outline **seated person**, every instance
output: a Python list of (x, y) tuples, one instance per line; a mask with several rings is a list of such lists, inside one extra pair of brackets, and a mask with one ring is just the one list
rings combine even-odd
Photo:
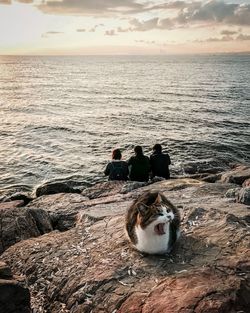
[(128, 176), (129, 172), (128, 170), (128, 166), (127, 162), (123, 161), (121, 161), (122, 155), (120, 149), (114, 149), (112, 153), (112, 161), (108, 163), (104, 172), (105, 176), (109, 176), (109, 180), (117, 180), (124, 181), (128, 180)]
[(164, 179), (169, 179), (170, 177), (169, 166), (171, 163), (170, 156), (166, 153), (162, 153), (162, 146), (159, 144), (155, 144), (153, 148), (153, 153), (150, 157), (150, 161), (152, 174), (152, 178), (156, 176), (166, 178)]
[(141, 146), (137, 146), (134, 148), (135, 156), (130, 157), (128, 161), (129, 171), (129, 177), (131, 181), (147, 182), (149, 180), (150, 166), (150, 161), (148, 157), (143, 154), (143, 151)]

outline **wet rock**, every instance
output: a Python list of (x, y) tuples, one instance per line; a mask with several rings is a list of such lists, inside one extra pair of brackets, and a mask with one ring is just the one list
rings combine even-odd
[(235, 167), (233, 170), (232, 170), (225, 173), (221, 175), (221, 181), (225, 183), (233, 183), (238, 185), (242, 185), (245, 180), (249, 178), (250, 178), (250, 168), (246, 166), (241, 166), (243, 165)]
[(186, 164), (183, 169), (185, 174), (196, 174), (197, 172), (198, 167), (197, 164)]
[(13, 205), (13, 202), (0, 203), (0, 223), (1, 227), (0, 238), (0, 253), (1, 253), (10, 246), (21, 240), (26, 239), (32, 237), (36, 237), (40, 235), (53, 230), (50, 220), (49, 216), (46, 212), (41, 210), (37, 210), (27, 209), (23, 207), (16, 207), (14, 206), (6, 208), (6, 205)]
[(19, 200), (23, 201), (23, 204), (24, 206), (28, 204), (29, 202), (33, 200), (33, 199), (29, 194), (25, 193), (14, 193), (16, 194), (12, 194), (12, 195), (5, 198), (4, 197), (4, 202), (15, 201), (15, 200)]
[(214, 165), (213, 167), (213, 162), (210, 162), (209, 164), (205, 162), (189, 162), (191, 163), (186, 163), (183, 167), (185, 174), (191, 174), (203, 173), (216, 174), (220, 172), (224, 171), (224, 168)]
[(13, 277), (10, 268), (4, 263), (0, 261), (0, 312), (7, 313), (31, 313), (30, 298), (29, 290), (25, 287), (25, 283), (23, 278), (17, 277)]
[(59, 183), (46, 183), (38, 187), (37, 188), (35, 192), (36, 197), (40, 197), (40, 196), (53, 194), (62, 193), (81, 193), (81, 190), (77, 189), (75, 189), (64, 183)]
[(248, 205), (250, 204), (250, 187), (247, 187), (243, 188), (239, 191), (238, 196), (238, 202)]

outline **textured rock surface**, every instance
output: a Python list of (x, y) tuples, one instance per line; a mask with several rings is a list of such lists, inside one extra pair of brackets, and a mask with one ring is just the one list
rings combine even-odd
[(250, 178), (250, 169), (249, 167), (240, 165), (241, 166), (237, 166), (232, 170), (225, 173), (221, 176), (221, 181), (225, 183), (232, 183), (240, 185), (242, 185), (246, 179)]
[(0, 203), (0, 253), (6, 249), (10, 246), (21, 240), (26, 239), (32, 237), (36, 237), (41, 235), (52, 230), (52, 225), (48, 213), (40, 209), (36, 210), (31, 209), (27, 209), (24, 207), (19, 207), (15, 205), (21, 201), (15, 201), (13, 202)]
[(39, 197), (45, 195), (60, 193), (78, 193), (82, 192), (78, 189), (75, 189), (67, 184), (66, 183), (62, 183), (56, 182), (58, 183), (46, 183), (38, 187), (37, 188), (35, 192), (36, 197)]
[(67, 230), (74, 226), (76, 222), (78, 212), (85, 207), (84, 202), (89, 199), (79, 194), (63, 193), (57, 193), (59, 194), (48, 195), (42, 196), (32, 201), (27, 207), (35, 210), (40, 209), (46, 211), (49, 215), (52, 224), (54, 229), (59, 229), (57, 230), (63, 231)]
[[(26, 275), (32, 298), (32, 307), (39, 312), (63, 313), (67, 312), (78, 313), (117, 312), (122, 313), (133, 312), (148, 313), (152, 312), (187, 313), (191, 312), (200, 313), (225, 312), (223, 313), (247, 312), (249, 305), (250, 261), (249, 238), (249, 210), (247, 206), (224, 197), (225, 192), (236, 185), (219, 183), (210, 184), (192, 179), (177, 179), (162, 181), (137, 189), (125, 194), (120, 194), (123, 184), (106, 183), (90, 188), (84, 193), (90, 200), (80, 195), (62, 195), (42, 197), (33, 203), (33, 207), (58, 212), (72, 210), (79, 218), (76, 226), (64, 232), (54, 231), (39, 237), (22, 241), (12, 246), (2, 254), (1, 259), (9, 264), (16, 275)], [(149, 189), (160, 189), (172, 202), (181, 207), (182, 223), (182, 235), (174, 251), (169, 255), (153, 256), (143, 255), (132, 249), (124, 234), (124, 212), (138, 194)], [(31, 209), (32, 202), (28, 205)]]
[(0, 261), (0, 313), (31, 313), (30, 301), (30, 297), (29, 290), (23, 286), (25, 285), (24, 278), (18, 277), (13, 277), (10, 268), (4, 263)]
[(248, 205), (250, 205), (250, 187), (246, 187), (242, 188), (239, 192), (238, 197), (238, 201), (241, 203)]

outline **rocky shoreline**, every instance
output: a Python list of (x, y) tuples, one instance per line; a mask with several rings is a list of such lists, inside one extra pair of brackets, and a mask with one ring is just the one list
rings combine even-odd
[[(46, 313), (78, 313), (82, 312), (139, 313), (163, 312), (176, 313), (249, 312), (250, 300), (250, 256), (249, 235), (250, 213), (250, 166), (239, 165), (225, 172), (220, 172), (220, 169), (211, 169), (206, 172), (168, 180), (162, 180), (145, 184), (133, 182), (104, 182), (82, 190), (64, 183), (47, 184), (37, 188), (35, 194), (18, 194), (7, 197), (0, 204), (0, 312), (11, 313)], [(173, 252), (169, 255), (153, 256), (144, 255), (132, 249), (124, 234), (124, 213), (135, 197), (143, 191), (152, 189), (159, 190), (176, 205), (180, 208), (182, 220), (181, 226), (182, 234)]]

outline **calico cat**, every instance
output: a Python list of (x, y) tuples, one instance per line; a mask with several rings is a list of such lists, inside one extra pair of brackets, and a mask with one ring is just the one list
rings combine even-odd
[(127, 212), (126, 219), (126, 231), (129, 238), (135, 248), (142, 252), (150, 254), (161, 254), (170, 252), (172, 249), (174, 244), (178, 238), (180, 233), (180, 215), (178, 209), (162, 194), (158, 192), (146, 192), (137, 198), (130, 207)]

